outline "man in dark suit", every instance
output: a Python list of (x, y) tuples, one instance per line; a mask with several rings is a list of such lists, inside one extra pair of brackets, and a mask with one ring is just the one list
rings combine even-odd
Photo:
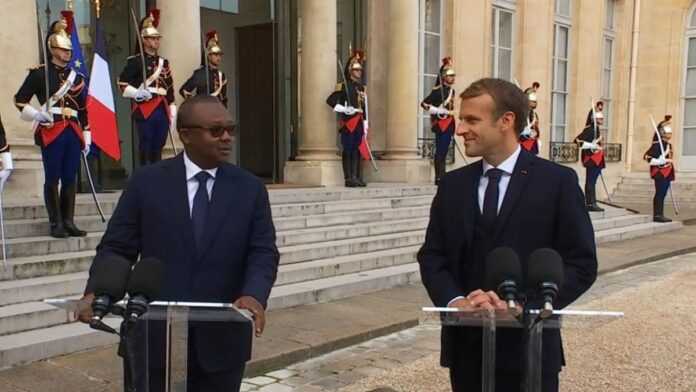
[[(498, 79), (482, 79), (470, 85), (461, 95), (460, 122), (455, 133), (464, 139), (467, 155), (483, 157), (479, 161), (448, 173), (442, 179), (433, 202), (425, 242), (418, 254), (422, 280), (435, 306), (469, 309), (480, 308), (505, 308), (505, 304), (484, 283), (486, 254), (498, 246), (509, 246), (519, 254), (524, 273), (528, 255), (538, 248), (553, 248), (562, 255), (566, 277), (553, 307), (560, 309), (571, 303), (590, 287), (596, 278), (597, 262), (593, 230), (574, 171), (521, 150), (517, 142), (519, 134), (525, 126), (528, 107), (527, 99), (522, 91), (511, 83)], [(481, 391), (481, 332), (479, 328), (457, 327), (442, 327), (441, 365), (449, 368), (453, 391)], [(501, 329), (497, 334), (496, 391), (519, 391), (524, 375), (522, 371), (524, 354), (522, 329)], [(558, 391), (558, 373), (564, 364), (560, 330), (545, 330), (543, 338), (543, 391)]]
[[(231, 116), (216, 97), (200, 95), (190, 98), (180, 108), (177, 126), (185, 151), (173, 158), (142, 168), (135, 172), (119, 201), (97, 251), (97, 257), (112, 253), (135, 263), (138, 258), (155, 257), (163, 262), (165, 272), (161, 294), (157, 300), (176, 300), (232, 303), (253, 313), (256, 336), (263, 332), (265, 321), (264, 311), (276, 276), (279, 259), (267, 190), (262, 182), (252, 175), (226, 162), (231, 150), (234, 126)], [(196, 324), (189, 328), (189, 391), (239, 391), (245, 363), (251, 356), (251, 328)], [(150, 391), (162, 390), (163, 355), (150, 362)], [(89, 280), (85, 292), (85, 301), (92, 301), (94, 288)], [(80, 315), (80, 320), (90, 320), (90, 311)]]

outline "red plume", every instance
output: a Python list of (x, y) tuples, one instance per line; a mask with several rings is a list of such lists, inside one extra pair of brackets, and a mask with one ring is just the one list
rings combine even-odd
[(444, 57), (442, 60), (442, 66), (447, 66), (452, 65), (453, 62), (451, 57), (447, 56), (449, 57)]
[(351, 59), (354, 58), (355, 58), (362, 62), (363, 61), (365, 60), (365, 51), (361, 49), (357, 49), (357, 48), (352, 50)]
[(160, 10), (156, 8), (154, 8), (150, 10), (150, 15), (152, 16), (153, 20), (153, 26), (156, 28), (158, 28), (160, 20)]
[(214, 39), (217, 32), (216, 30), (211, 30), (206, 33), (206, 45), (212, 39)]
[(540, 87), (540, 83), (535, 81), (534, 83), (533, 81), (532, 87), (535, 88), (535, 89)]
[(65, 19), (67, 26), (66, 31), (68, 34), (72, 34), (74, 30), (74, 22), (73, 11), (69, 10), (62, 10), (61, 13), (62, 17)]

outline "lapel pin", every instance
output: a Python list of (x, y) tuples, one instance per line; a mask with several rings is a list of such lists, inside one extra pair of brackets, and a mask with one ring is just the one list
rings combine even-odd
[(522, 169), (521, 171), (520, 171), (522, 175), (526, 175), (528, 174), (527, 170)]

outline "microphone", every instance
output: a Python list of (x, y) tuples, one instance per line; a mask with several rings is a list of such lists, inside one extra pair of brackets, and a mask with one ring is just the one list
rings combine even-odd
[(564, 271), (562, 259), (559, 253), (552, 249), (548, 248), (542, 248), (536, 250), (529, 256), (527, 269), (527, 283), (528, 287), (538, 290), (539, 295), (543, 298), (544, 304), (540, 314), (540, 318), (547, 318), (551, 316), (553, 312), (553, 302), (558, 295), (562, 285), (564, 277)]
[(140, 260), (135, 266), (131, 275), (130, 281), (128, 282), (127, 291), (130, 297), (126, 307), (126, 316), (129, 321), (135, 321), (147, 311), (149, 302), (158, 296), (162, 285), (164, 267), (161, 261), (155, 258), (149, 257)]
[(113, 305), (124, 297), (126, 284), (130, 271), (130, 263), (127, 259), (115, 255), (109, 254), (95, 258), (91, 268), (90, 277), (93, 282), (95, 297), (92, 306), (93, 315), (90, 321), (90, 327), (114, 333), (116, 332), (110, 327), (102, 322), (102, 319), (110, 312)]
[(485, 276), (486, 287), (494, 288), (500, 297), (506, 301), (509, 310), (516, 316), (520, 313), (515, 302), (518, 296), (518, 286), (522, 279), (521, 265), (517, 253), (512, 249), (508, 247), (498, 247), (489, 253), (486, 258), (486, 278)]

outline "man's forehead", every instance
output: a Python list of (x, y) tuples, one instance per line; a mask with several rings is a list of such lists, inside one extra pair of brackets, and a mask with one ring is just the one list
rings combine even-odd
[(461, 100), (461, 113), (470, 112), (479, 112), (483, 110), (489, 110), (493, 108), (494, 102), (491, 96), (487, 94), (483, 94), (475, 97), (465, 98)]
[(224, 125), (232, 125), (234, 122), (232, 116), (226, 108), (221, 104), (209, 103), (200, 103), (193, 107), (192, 114), (193, 120), (201, 124)]

